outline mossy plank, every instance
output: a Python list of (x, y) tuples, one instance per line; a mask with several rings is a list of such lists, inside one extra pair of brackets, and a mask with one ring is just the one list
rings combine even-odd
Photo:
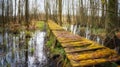
[(65, 52), (68, 53), (78, 52), (85, 51), (89, 51), (98, 49), (107, 48), (103, 46), (97, 46), (91, 47), (87, 46), (89, 47), (83, 47), (79, 48), (81, 47), (76, 47), (64, 48)]
[(102, 63), (107, 62), (107, 59), (102, 59), (104, 58), (100, 59), (91, 59), (79, 61), (70, 60), (70, 62), (72, 66), (73, 67), (78, 67), (91, 66)]
[(93, 59), (98, 58), (109, 57), (116, 56), (116, 52), (113, 50), (111, 50), (108, 48), (104, 49), (99, 49), (95, 51), (87, 52), (86, 50), (86, 52), (82, 54), (83, 53), (75, 53), (77, 54), (73, 53), (67, 53), (67, 55), (68, 59), (73, 60), (80, 60)]
[(49, 28), (52, 30), (65, 30), (63, 28), (50, 20), (49, 19), (48, 24)]
[(57, 37), (58, 41), (62, 43), (71, 42), (81, 41), (83, 39), (81, 37), (77, 35), (73, 35), (73, 34), (67, 31), (53, 31), (54, 35)]
[(79, 61), (70, 60), (72, 67), (82, 67), (91, 66), (104, 63), (107, 62), (114, 61), (114, 59), (116, 59), (116, 61), (120, 59), (120, 57), (116, 57), (118, 58), (111, 59), (105, 58), (93, 59), (91, 59)]
[(90, 41), (86, 41), (82, 40), (84, 41), (80, 41), (70, 42), (60, 44), (65, 48), (68, 47), (86, 47), (92, 44), (92, 42)]

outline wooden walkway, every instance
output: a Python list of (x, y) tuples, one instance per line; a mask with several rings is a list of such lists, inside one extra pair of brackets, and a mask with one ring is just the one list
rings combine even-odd
[(103, 46), (95, 42), (84, 38), (79, 36), (80, 35), (75, 35), (70, 32), (66, 31), (60, 26), (53, 22), (54, 21), (49, 20), (47, 24), (48, 24), (48, 26), (53, 34), (61, 44), (61, 45), (65, 51), (66, 52), (66, 56), (69, 60), (71, 64), (73, 67), (77, 67), (90, 66), (103, 63), (108, 62), (112, 62), (120, 60), (120, 58), (117, 54), (116, 51), (113, 50)]

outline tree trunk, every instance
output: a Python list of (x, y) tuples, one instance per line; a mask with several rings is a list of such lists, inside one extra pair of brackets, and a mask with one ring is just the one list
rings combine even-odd
[(59, 0), (59, 25), (62, 25), (62, 0)]
[(119, 24), (118, 26), (119, 22), (117, 21), (118, 19), (117, 20), (118, 16), (117, 14), (118, 12), (118, 0), (109, 0), (108, 2), (108, 6), (107, 10), (108, 8), (107, 13), (107, 21), (106, 25), (107, 23), (106, 27), (107, 25), (106, 30), (107, 34), (106, 32), (106, 38), (104, 42), (104, 45), (108, 47), (113, 49), (119, 46), (119, 44), (117, 44), (117, 41), (120, 42), (116, 39), (118, 39), (115, 34), (116, 33), (118, 28), (119, 28)]
[(5, 47), (3, 48), (5, 52), (6, 49), (5, 39), (5, 28), (4, 30), (5, 26), (5, 14), (4, 16), (5, 10), (5, 0), (2, 0), (2, 28), (3, 26), (2, 33), (2, 43), (3, 41), (2, 45), (5, 46)]
[(4, 28), (4, 0), (2, 0), (2, 25)]
[(48, 0), (44, 0), (45, 8), (46, 16), (46, 20), (45, 21), (47, 22), (49, 17), (48, 12), (48, 8), (49, 10), (48, 6), (49, 2), (48, 4)]
[(21, 6), (20, 8), (21, 0), (19, 0), (18, 7), (18, 22), (20, 23), (21, 22), (21, 18), (20, 14), (21, 10), (20, 11)]
[(107, 36), (111, 38), (112, 37), (115, 35), (116, 30), (119, 26), (118, 25), (118, 20), (117, 22), (118, 18), (117, 20), (118, 16), (117, 17), (118, 9), (118, 0), (109, 0), (108, 3), (108, 9), (107, 14), (108, 18), (107, 27), (106, 31), (107, 29)]
[(9, 22), (9, 16), (10, 18), (9, 13), (9, 6), (10, 8), (9, 4), (9, 0), (7, 0), (7, 9), (6, 13), (7, 11), (6, 18), (6, 22)]
[(25, 9), (25, 17), (27, 28), (29, 28), (29, 0), (26, 0)]
[[(25, 7), (25, 17), (27, 28), (28, 30), (29, 26), (29, 0), (26, 0), (25, 4), (26, 2)], [(26, 58), (25, 59), (26, 63), (26, 67), (28, 67), (28, 43), (26, 43), (26, 51), (25, 56)]]
[(15, 0), (15, 10), (14, 19), (15, 24), (16, 22), (16, 10), (17, 0)]
[(106, 27), (103, 25), (106, 25), (102, 23), (105, 23), (105, 3), (102, 3), (102, 15), (100, 21), (100, 25), (102, 25), (102, 27)]

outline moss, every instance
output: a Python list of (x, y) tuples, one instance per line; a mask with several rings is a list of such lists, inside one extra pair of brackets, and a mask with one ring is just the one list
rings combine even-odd
[(11, 66), (8, 62), (7, 67), (11, 67)]
[(64, 59), (65, 55), (65, 52), (63, 48), (62, 48), (60, 43), (58, 41), (57, 44), (56, 43), (55, 48), (53, 48), (53, 44), (55, 40), (54, 37), (55, 39), (55, 37), (51, 35), (49, 38), (49, 39), (46, 44), (47, 48), (49, 48), (50, 52), (50, 57), (53, 57), (55, 55), (59, 55), (63, 57), (59, 60), (63, 60), (61, 61), (64, 62), (65, 58)]
[(34, 53), (35, 49), (34, 48), (30, 48), (32, 49), (30, 50), (32, 54)]
[(64, 49), (61, 47), (60, 43), (57, 43), (54, 49), (52, 46), (52, 45), (54, 41), (54, 40), (52, 36), (48, 42), (47, 40), (47, 46), (50, 50), (50, 57), (52, 57), (56, 55), (59, 55), (63, 57), (59, 58), (59, 61), (58, 59), (57, 63), (62, 62), (64, 66), (64, 63), (66, 67), (66, 63), (67, 65), (68, 66), (70, 67), (70, 63), (68, 61), (64, 61), (68, 58), (64, 58), (66, 57)]
[(100, 34), (105, 33), (105, 29), (99, 28), (93, 28), (91, 29), (93, 34)]
[(37, 21), (36, 23), (36, 27), (41, 30), (45, 29), (44, 28), (44, 21)]
[(47, 45), (46, 43), (47, 47), (51, 47), (52, 45), (52, 41), (47, 41)]
[(4, 32), (3, 31), (3, 28), (1, 26), (0, 28), (0, 33)]
[(65, 55), (65, 52), (63, 48), (57, 47), (52, 49), (51, 48), (51, 53), (54, 54), (59, 54), (63, 56)]
[(61, 43), (58, 42), (56, 45), (56, 47), (64, 49), (61, 47)]
[(50, 36), (46, 44), (48, 48), (52, 47), (52, 45), (54, 41), (54, 37)]
[(31, 31), (25, 31), (26, 38), (28, 38), (32, 37)]
[[(49, 38), (49, 39), (46, 44), (48, 48), (52, 48), (51, 49), (53, 48), (53, 44), (56, 40), (54, 36), (52, 34)], [(56, 45), (55, 43), (55, 48), (53, 49), (59, 48), (60, 47), (61, 49), (61, 46), (59, 42), (58, 41)]]
[[(106, 48), (107, 49), (101, 49), (91, 52), (93, 51), (89, 52), (83, 52), (85, 53), (80, 52), (82, 53), (72, 54), (67, 54), (67, 55), (69, 59), (80, 60), (85, 60), (89, 59), (102, 58), (109, 57), (113, 58), (113, 57), (117, 55), (115, 54), (116, 52)], [(111, 56), (112, 55), (114, 56)], [(108, 58), (108, 59), (109, 59), (110, 58)]]

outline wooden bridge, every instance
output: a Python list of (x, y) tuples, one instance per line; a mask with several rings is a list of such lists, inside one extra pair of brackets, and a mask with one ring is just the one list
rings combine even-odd
[(54, 21), (49, 20), (48, 23), (47, 22), (49, 28), (53, 34), (61, 44), (61, 45), (66, 53), (66, 56), (69, 60), (72, 66), (73, 67), (77, 67), (90, 66), (103, 63), (108, 62), (114, 62), (120, 60), (120, 56), (118, 55), (116, 51), (113, 50), (103, 46), (95, 42), (84, 38), (78, 35), (72, 34), (72, 33), (65, 30), (60, 26), (53, 22)]

